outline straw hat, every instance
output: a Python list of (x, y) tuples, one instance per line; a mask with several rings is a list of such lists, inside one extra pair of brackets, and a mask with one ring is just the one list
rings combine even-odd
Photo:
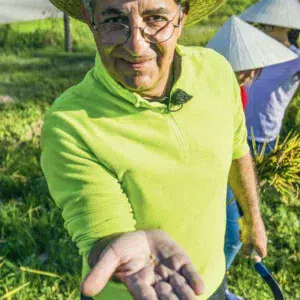
[(240, 18), (248, 22), (265, 24), (270, 25), (288, 28), (300, 29), (300, 3), (296, 0), (263, 0), (259, 2), (249, 7), (249, 8), (239, 15)]
[[(188, 0), (183, 2), (189, 2), (189, 13), (185, 25), (190, 25), (195, 23), (201, 20), (219, 8), (223, 4), (227, 1), (225, 0)], [(67, 13), (74, 18), (79, 20), (84, 21), (81, 10), (81, 6), (82, 0), (49, 0), (52, 4), (61, 10)]]
[(213, 49), (222, 55), (228, 60), (235, 72), (237, 71), (250, 70), (265, 67), (270, 65), (277, 64), (291, 60), (296, 59), (297, 55), (279, 42), (264, 33), (258, 29), (234, 16), (232, 16), (220, 29), (217, 33), (208, 43), (206, 47)]

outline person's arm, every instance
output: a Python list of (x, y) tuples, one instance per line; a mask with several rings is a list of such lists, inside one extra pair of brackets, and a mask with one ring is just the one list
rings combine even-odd
[(258, 195), (257, 182), (252, 159), (250, 152), (244, 156), (238, 159), (232, 161), (228, 179), (228, 182), (233, 192), (236, 197), (238, 202), (241, 207), (244, 214), (245, 219), (250, 222), (255, 220), (258, 217), (260, 217), (260, 213)]
[(135, 222), (131, 205), (122, 189), (119, 181), (116, 175), (106, 166), (100, 162), (88, 148), (83, 139), (78, 133), (77, 126), (81, 126), (80, 122), (75, 120), (71, 120), (72, 126), (69, 121), (70, 117), (66, 117), (61, 111), (57, 113), (47, 114), (42, 131), (41, 142), (42, 151), (41, 160), (41, 164), (49, 189), (51, 195), (58, 207), (62, 209), (62, 215), (64, 219), (66, 228), (79, 249), (79, 253), (87, 259), (90, 251), (100, 240), (110, 235), (122, 232), (130, 232), (135, 231)]
[(247, 256), (251, 255), (252, 250), (256, 250), (261, 257), (265, 256), (267, 252), (267, 239), (263, 222), (260, 214), (257, 184), (254, 168), (247, 141), (247, 131), (245, 123), (245, 116), (242, 107), (240, 97), (240, 88), (234, 75), (233, 77), (233, 92), (234, 104), (233, 108), (234, 114), (234, 129), (233, 148), (232, 161), (228, 179), (228, 181), (236, 198), (242, 209), (244, 216), (239, 222), (241, 226), (241, 240), (243, 243), (243, 253)]
[(247, 256), (251, 255), (252, 250), (256, 250), (261, 257), (265, 257), (267, 253), (267, 239), (263, 221), (260, 212), (258, 191), (257, 186), (257, 182), (254, 169), (251, 155), (248, 152), (246, 155), (238, 159), (232, 161), (228, 181), (235, 196), (243, 212), (243, 227), (241, 230), (241, 240), (243, 243), (243, 253)]

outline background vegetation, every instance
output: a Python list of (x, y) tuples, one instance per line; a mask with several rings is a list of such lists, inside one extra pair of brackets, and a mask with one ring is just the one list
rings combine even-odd
[[(74, 42), (74, 53), (66, 55), (63, 51), (63, 24), (60, 19), (34, 22), (20, 23), (0, 27), (0, 205), (0, 299), (79, 299), (81, 261), (75, 245), (71, 240), (63, 226), (61, 212), (50, 197), (39, 163), (40, 152), (39, 143), (40, 130), (44, 114), (56, 97), (69, 87), (79, 82), (88, 70), (93, 67), (95, 48), (89, 30), (80, 22), (72, 21), (72, 34)], [(300, 264), (299, 239), (299, 201), (283, 201), (274, 189), (270, 188), (262, 196), (262, 210), (269, 238), (269, 255), (264, 261), (281, 285), (288, 299), (295, 300), (300, 298), (299, 284)], [(266, 285), (255, 272), (251, 262), (239, 255), (229, 275), (229, 282), (232, 290), (253, 300), (273, 299)], [(185, 44), (204, 45), (214, 34), (220, 25), (232, 14), (237, 14), (254, 1), (230, 1), (211, 17), (205, 20), (198, 25), (185, 30), (181, 43)], [(282, 133), (282, 139), (292, 129), (300, 133), (300, 93), (294, 99), (286, 112)]]

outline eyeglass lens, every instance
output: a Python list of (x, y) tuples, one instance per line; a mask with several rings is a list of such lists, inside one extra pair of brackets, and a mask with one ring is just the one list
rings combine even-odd
[[(121, 23), (104, 23), (99, 26), (98, 30), (99, 34), (105, 43), (110, 44), (121, 44), (127, 40), (130, 35), (132, 30), (126, 25)], [(148, 41), (154, 43), (160, 43), (165, 41), (169, 39), (173, 35), (174, 31), (174, 25), (166, 20), (161, 22), (157, 22), (146, 25), (142, 31), (143, 37)]]

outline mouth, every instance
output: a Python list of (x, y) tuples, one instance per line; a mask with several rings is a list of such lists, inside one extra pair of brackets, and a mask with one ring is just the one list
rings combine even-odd
[(149, 66), (153, 60), (153, 58), (140, 60), (135, 60), (129, 61), (121, 58), (122, 63), (123, 62), (127, 65), (134, 69), (138, 69), (145, 68)]

